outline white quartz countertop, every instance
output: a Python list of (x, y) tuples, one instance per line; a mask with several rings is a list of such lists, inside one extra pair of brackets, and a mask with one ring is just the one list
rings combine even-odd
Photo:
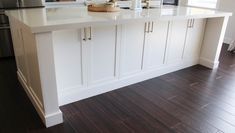
[(117, 24), (127, 23), (141, 21), (167, 20), (181, 19), (204, 18), (218, 17), (231, 16), (232, 13), (213, 10), (199, 8), (176, 6), (164, 6), (160, 8), (150, 9), (144, 9), (141, 11), (135, 11), (127, 9), (123, 9), (119, 12), (108, 13), (102, 12), (89, 12), (86, 7), (71, 7), (49, 8), (22, 9), (20, 10), (10, 10), (6, 12), (7, 15), (16, 19), (30, 29), (32, 33), (44, 32), (60, 30), (66, 29), (70, 29), (86, 27), (94, 26), (98, 25)]

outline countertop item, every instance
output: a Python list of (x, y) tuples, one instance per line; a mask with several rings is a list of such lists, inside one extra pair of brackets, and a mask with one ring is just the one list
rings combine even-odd
[(26, 9), (14, 10), (7, 11), (7, 16), (11, 16), (21, 22), (30, 29), (32, 33), (52, 31), (66, 29), (70, 29), (79, 28), (87, 26), (103, 25), (110, 24), (117, 24), (134, 22), (139, 21), (164, 20), (184, 19), (201, 18), (222, 17), (227, 16), (231, 16), (232, 13), (206, 9), (190, 7), (174, 6), (163, 6), (159, 8), (149, 9), (144, 9), (138, 12), (131, 10), (125, 9), (121, 9), (120, 12), (106, 13), (89, 12), (86, 7), (74, 7), (52, 8)]
[(97, 12), (115, 12), (120, 11), (120, 8), (116, 6), (115, 7), (115, 3), (111, 3), (110, 1), (110, 3), (98, 4), (94, 4), (88, 5), (88, 11)]

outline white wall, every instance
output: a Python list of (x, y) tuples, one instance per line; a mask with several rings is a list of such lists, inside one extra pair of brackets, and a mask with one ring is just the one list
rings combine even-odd
[(225, 43), (233, 44), (233, 46), (235, 46), (235, 42), (234, 44), (235, 38), (235, 0), (220, 0), (220, 2), (218, 8), (221, 10), (226, 11), (233, 12), (233, 16), (231, 17), (230, 18), (227, 29), (225, 37)]

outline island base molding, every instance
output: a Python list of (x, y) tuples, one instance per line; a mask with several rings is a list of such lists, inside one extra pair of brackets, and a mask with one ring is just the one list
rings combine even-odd
[(219, 64), (219, 61), (215, 61), (215, 62), (207, 59), (205, 58), (200, 58), (199, 64), (209, 68), (214, 69), (218, 68)]
[(25, 82), (24, 78), (21, 73), (22, 72), (18, 71), (17, 72), (18, 79), (24, 89), (24, 90), (29, 98), (31, 102), (36, 110), (42, 121), (46, 127), (50, 127), (58, 124), (63, 123), (63, 115), (61, 111), (60, 110), (56, 112), (49, 114), (45, 115), (44, 110), (42, 104), (33, 90), (29, 88)]

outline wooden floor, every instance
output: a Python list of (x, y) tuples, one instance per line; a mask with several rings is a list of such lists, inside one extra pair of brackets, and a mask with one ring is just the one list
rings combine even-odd
[(175, 133), (173, 132), (182, 133), (235, 133), (235, 55), (225, 51), (227, 46), (224, 46), (220, 61), (221, 61), (219, 69), (213, 71), (199, 65), (195, 66), (156, 78), (107, 93), (81, 101), (61, 107), (64, 117), (64, 123), (47, 129), (44, 127), (32, 105), (18, 82), (16, 77), (14, 60), (0, 60), (0, 133)]

